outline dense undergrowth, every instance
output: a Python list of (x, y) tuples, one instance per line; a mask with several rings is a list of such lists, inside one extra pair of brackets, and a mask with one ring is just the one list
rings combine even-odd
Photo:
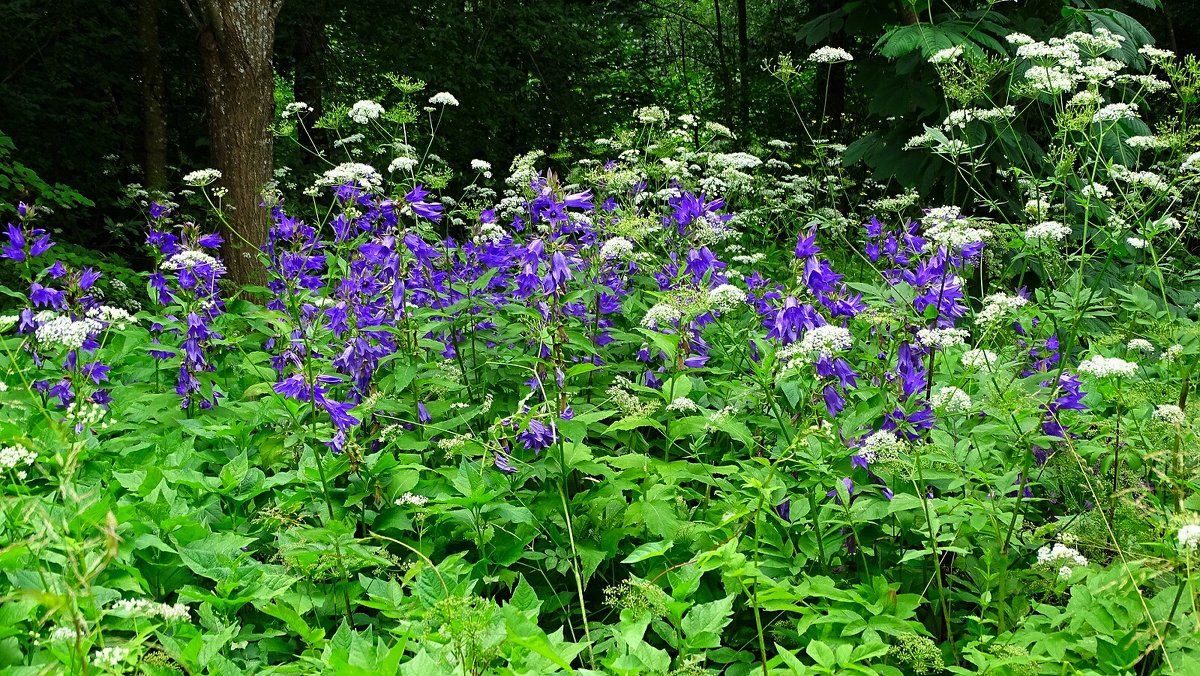
[[(1041, 42), (1013, 33), (1002, 56), (973, 47), (932, 50), (956, 112), (909, 144), (944, 156), (963, 183), (966, 207), (931, 205), (846, 176), (839, 147), (806, 128), (806, 138), (731, 153), (728, 129), (648, 107), (560, 177), (535, 153), (516, 159), (501, 184), (482, 161), (459, 199), (435, 196), (453, 173), (421, 149), (457, 101), (397, 79), (391, 107), (363, 100), (325, 118), (347, 156), (310, 185), (282, 169), (267, 199), (273, 206), (265, 288), (231, 289), (223, 280), (219, 172), (195, 171), (179, 196), (143, 196), (154, 268), (142, 292), (84, 262), (61, 257), (37, 208), (23, 205), (2, 241), (20, 311), (0, 321), (0, 466), (4, 473), (0, 658), (5, 673), (729, 673), (1193, 673), (1200, 667), (1195, 563), (1200, 536), (1194, 384), (1199, 287), (1189, 251), (1200, 165), (1192, 114), (1200, 69), (1101, 29)], [(294, 136), (296, 103), (284, 110), (278, 133)], [(850, 58), (825, 48), (805, 68)], [(783, 62), (775, 70), (785, 84), (802, 66)], [(1164, 111), (1150, 128), (1138, 113), (1153, 105)]]

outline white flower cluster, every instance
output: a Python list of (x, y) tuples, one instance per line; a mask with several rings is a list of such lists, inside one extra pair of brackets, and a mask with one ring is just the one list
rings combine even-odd
[(985, 349), (971, 349), (964, 352), (961, 358), (961, 363), (965, 368), (974, 369), (980, 369), (994, 365), (998, 359), (998, 355)]
[(60, 626), (52, 630), (48, 637), (50, 641), (73, 641), (79, 638), (80, 633), (76, 628), (72, 627)]
[(380, 104), (371, 100), (361, 100), (352, 105), (348, 113), (350, 119), (359, 124), (366, 124), (371, 120), (377, 119), (384, 111), (384, 107)]
[(360, 183), (368, 187), (375, 187), (380, 185), (380, 177), (377, 171), (371, 166), (366, 164), (350, 162), (341, 164), (324, 172), (319, 182), (320, 185), (340, 185), (348, 183)]
[(399, 170), (408, 172), (412, 172), (418, 165), (419, 161), (415, 158), (403, 156), (393, 159), (389, 164), (388, 168), (389, 174)]
[(81, 404), (76, 400), (69, 404), (65, 412), (66, 420), (80, 429), (103, 429), (109, 424), (104, 419), (108, 411), (103, 405), (90, 401), (85, 401)]
[(150, 618), (156, 617), (169, 622), (190, 620), (190, 611), (187, 605), (180, 603), (173, 604), (159, 603), (145, 599), (121, 599), (112, 603), (111, 609), (127, 616), (134, 616)]
[(429, 99), (429, 103), (433, 105), (452, 106), (459, 106), (459, 101), (453, 95), (447, 92), (441, 92), (436, 94)]
[(986, 109), (978, 108), (968, 108), (951, 111), (944, 121), (942, 126), (948, 130), (955, 128), (964, 128), (969, 122), (978, 120), (988, 122), (1003, 119), (1010, 119), (1016, 116), (1016, 108), (1012, 105), (1007, 105), (1002, 107)]
[(225, 268), (220, 260), (200, 250), (185, 249), (165, 259), (161, 267), (166, 270), (179, 270), (190, 269), (202, 265), (207, 265), (218, 273), (223, 272)]
[(708, 293), (708, 306), (722, 312), (727, 312), (745, 303), (747, 296), (746, 292), (730, 284), (723, 284), (711, 289)]
[(697, 412), (701, 409), (692, 399), (685, 397), (676, 397), (666, 408), (667, 411), (684, 413), (689, 412)]
[(192, 186), (199, 187), (210, 184), (218, 180), (223, 176), (220, 170), (209, 168), (194, 171), (187, 174), (182, 179), (184, 183)]
[(637, 394), (630, 391), (634, 384), (626, 378), (618, 376), (607, 390), (607, 393), (617, 407), (625, 417), (645, 417), (651, 415), (661, 404), (656, 401), (642, 401)]
[(936, 409), (940, 409), (950, 413), (956, 413), (970, 411), (972, 404), (970, 396), (962, 389), (952, 386), (945, 386), (940, 388), (931, 395), (930, 401), (930, 405)]
[(1182, 355), (1184, 347), (1180, 344), (1173, 344), (1165, 348), (1160, 356), (1160, 361), (1167, 363), (1174, 363)]
[(642, 326), (648, 328), (656, 328), (662, 325), (668, 325), (681, 319), (683, 313), (681, 309), (669, 302), (663, 302), (657, 303), (648, 309), (641, 322)]
[(1138, 108), (1137, 104), (1129, 103), (1112, 103), (1101, 108), (1092, 116), (1092, 123), (1117, 122), (1126, 119), (1136, 119), (1138, 116)]
[(669, 112), (658, 106), (648, 106), (640, 108), (635, 111), (634, 116), (638, 121), (647, 124), (658, 124), (666, 122), (669, 118)]
[[(9, 470), (14, 470), (19, 467), (27, 467), (32, 465), (37, 459), (37, 455), (20, 444), (17, 444), (0, 449), (0, 469)], [(23, 480), (27, 475), (26, 470), (20, 469), (16, 471), (17, 478)]]
[(1049, 94), (1062, 94), (1073, 89), (1078, 81), (1082, 79), (1079, 75), (1058, 66), (1045, 66), (1035, 65), (1028, 69), (1025, 74), (1026, 82), (1031, 88), (1039, 92)]
[(1021, 296), (1007, 294), (1002, 292), (989, 295), (983, 299), (984, 307), (976, 314), (976, 323), (980, 325), (990, 325), (998, 321), (1008, 314), (1028, 304), (1028, 300)]
[(887, 430), (878, 430), (865, 439), (857, 454), (869, 462), (897, 459), (907, 450), (907, 443), (896, 436), (894, 432)]
[(1177, 539), (1181, 548), (1188, 550), (1194, 550), (1200, 547), (1200, 525), (1194, 524), (1189, 524), (1180, 527), (1177, 533)]
[(1157, 406), (1152, 415), (1153, 419), (1162, 421), (1172, 425), (1181, 426), (1185, 425), (1187, 421), (1186, 413), (1177, 405), (1171, 404), (1163, 404)]
[(1042, 222), (1027, 229), (1024, 234), (1024, 238), (1028, 241), (1049, 241), (1058, 242), (1063, 240), (1071, 234), (1071, 228), (1057, 221), (1050, 220)]
[(309, 104), (302, 102), (294, 102), (286, 105), (281, 114), (284, 119), (288, 118), (295, 115), (313, 110)]
[(1126, 345), (1127, 349), (1147, 355), (1152, 355), (1156, 350), (1151, 342), (1142, 338), (1135, 338), (1128, 341)]
[(1086, 567), (1089, 561), (1075, 549), (1060, 543), (1056, 543), (1051, 547), (1041, 547), (1037, 554), (1037, 565), (1049, 568), (1057, 568), (1059, 576), (1064, 579), (1069, 578), (1073, 571), (1072, 566)]
[(1200, 152), (1196, 152), (1189, 155), (1181, 164), (1180, 169), (1183, 172), (1200, 172)]
[(410, 492), (406, 492), (394, 501), (395, 506), (405, 506), (424, 507), (429, 501), (428, 497), (422, 495), (414, 494)]
[(942, 49), (931, 55), (928, 60), (930, 64), (946, 64), (955, 62), (963, 53), (963, 47), (960, 45)]
[(727, 169), (750, 170), (762, 165), (762, 160), (756, 156), (749, 153), (741, 152), (736, 152), (732, 153), (719, 153), (711, 155), (709, 159), (709, 163), (714, 169), (721, 170)]
[(489, 222), (480, 224), (479, 234), (475, 239), (476, 243), (487, 241), (495, 244), (501, 242), (508, 234), (502, 225), (496, 222)]
[(606, 240), (599, 250), (599, 257), (603, 260), (624, 260), (631, 257), (634, 250), (634, 243), (625, 237), (616, 236)]
[(1125, 144), (1131, 148), (1140, 150), (1143, 149), (1152, 149), (1154, 150), (1168, 148), (1171, 143), (1166, 139), (1152, 135), (1140, 135), (1138, 136), (1131, 136), (1125, 139)]
[(333, 146), (337, 148), (358, 143), (364, 140), (365, 138), (364, 134), (360, 133), (355, 133), (342, 138), (340, 138), (334, 141)]
[(961, 216), (959, 207), (954, 206), (927, 209), (921, 220), (925, 230), (925, 235), (934, 242), (953, 248), (978, 243), (991, 236), (991, 231), (976, 227), (972, 219)]
[(127, 325), (136, 323), (136, 318), (127, 311), (122, 308), (104, 305), (100, 305), (89, 309), (86, 313), (87, 317), (107, 324), (112, 328), (118, 330), (124, 329)]
[(1110, 175), (1114, 178), (1128, 183), (1133, 186), (1144, 187), (1159, 193), (1166, 193), (1170, 188), (1170, 183), (1161, 175), (1152, 171), (1133, 171), (1122, 165), (1113, 165), (1109, 170)]
[(1136, 375), (1138, 368), (1138, 364), (1114, 357), (1107, 357), (1100, 355), (1093, 355), (1078, 365), (1078, 372), (1100, 378), (1113, 376), (1126, 377)]
[(38, 342), (45, 346), (55, 345), (67, 350), (78, 350), (91, 337), (103, 330), (103, 325), (95, 319), (85, 318), (77, 320), (67, 315), (62, 315), (49, 311), (41, 311), (35, 317), (36, 324), (35, 335)]
[(1153, 61), (1160, 62), (1174, 58), (1175, 54), (1171, 51), (1158, 48), (1151, 45), (1145, 45), (1138, 49), (1139, 53)]
[(969, 334), (967, 330), (956, 328), (925, 328), (919, 330), (916, 335), (917, 341), (923, 346), (929, 348), (944, 349), (958, 345), (964, 344)]
[(799, 350), (806, 354), (818, 353), (822, 356), (829, 357), (836, 353), (847, 351), (853, 346), (853, 337), (849, 329), (843, 327), (831, 325), (825, 325), (808, 330), (801, 340)]
[(484, 160), (476, 159), (472, 159), (470, 165), (473, 171), (485, 174), (490, 173), (492, 167), (491, 163)]
[(831, 64), (843, 62), (849, 62), (854, 60), (852, 54), (845, 50), (840, 48), (829, 46), (824, 46), (816, 50), (807, 57), (807, 60), (812, 63), (823, 64)]
[(19, 316), (14, 314), (8, 315), (0, 315), (0, 333), (2, 333), (17, 325), (20, 320)]
[(1090, 184), (1082, 187), (1080, 192), (1083, 197), (1091, 199), (1104, 199), (1112, 196), (1112, 192), (1106, 185), (1096, 182)]
[(92, 664), (98, 668), (105, 669), (115, 669), (125, 661), (130, 654), (130, 650), (123, 646), (109, 646), (101, 649), (95, 652), (92, 657)]

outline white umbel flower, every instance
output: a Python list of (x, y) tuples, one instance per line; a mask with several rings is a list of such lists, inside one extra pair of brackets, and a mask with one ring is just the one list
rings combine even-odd
[(1181, 548), (1188, 550), (1195, 550), (1200, 547), (1200, 525), (1194, 524), (1189, 524), (1180, 527), (1177, 533), (1177, 539)]
[(925, 328), (919, 330), (916, 335), (918, 343), (927, 348), (944, 349), (965, 343), (968, 333), (965, 329), (951, 328)]
[(384, 107), (375, 101), (369, 100), (361, 100), (352, 105), (347, 115), (355, 122), (359, 124), (366, 124), (371, 120), (377, 119), (384, 111)]
[(1136, 338), (1129, 340), (1126, 346), (1130, 351), (1138, 352), (1147, 355), (1152, 355), (1156, 350), (1151, 342), (1142, 338)]
[(955, 62), (963, 53), (963, 47), (959, 45), (940, 50), (931, 55), (928, 60), (930, 64), (947, 64)]
[(746, 292), (730, 284), (723, 284), (712, 289), (708, 293), (708, 305), (719, 311), (726, 312), (731, 310), (745, 303), (747, 295)]
[(1159, 420), (1173, 425), (1180, 426), (1186, 424), (1187, 420), (1186, 414), (1179, 406), (1172, 404), (1163, 404), (1157, 406), (1152, 416), (1155, 420)]
[(1045, 221), (1027, 229), (1024, 234), (1024, 238), (1028, 241), (1047, 241), (1058, 242), (1063, 240), (1071, 234), (1071, 228), (1057, 221)]
[(20, 444), (17, 444), (0, 449), (0, 469), (11, 470), (20, 466), (30, 466), (36, 461), (37, 455)]
[(452, 106), (459, 106), (459, 101), (453, 95), (447, 92), (441, 92), (436, 94), (429, 99), (429, 103), (433, 105)]
[(633, 242), (626, 238), (617, 236), (609, 239), (604, 242), (599, 251), (599, 257), (604, 260), (623, 260), (629, 258), (633, 254), (634, 248)]
[(850, 349), (853, 344), (853, 336), (847, 328), (831, 325), (825, 325), (807, 331), (800, 342), (800, 351), (811, 354), (815, 352), (827, 357), (831, 356), (835, 353), (843, 352)]
[(641, 325), (647, 328), (656, 328), (661, 325), (668, 325), (679, 320), (682, 316), (682, 311), (674, 305), (668, 302), (659, 302), (647, 310), (642, 320)]
[(1086, 360), (1080, 363), (1078, 367), (1079, 372), (1099, 378), (1118, 376), (1128, 377), (1137, 374), (1138, 364), (1118, 358), (1099, 355), (1092, 355)]
[(153, 618), (157, 617), (169, 622), (190, 620), (190, 611), (187, 605), (180, 603), (172, 604), (160, 603), (145, 599), (121, 599), (112, 603), (111, 609), (122, 615), (131, 616)]
[(162, 268), (166, 270), (190, 270), (199, 266), (207, 266), (219, 274), (225, 270), (223, 263), (216, 258), (200, 250), (185, 249), (168, 258), (162, 263)]
[(959, 413), (971, 410), (972, 402), (970, 396), (962, 389), (952, 386), (944, 386), (935, 391), (931, 396), (930, 404), (933, 408), (943, 410), (949, 413)]
[(412, 172), (418, 165), (419, 161), (414, 158), (401, 156), (392, 160), (388, 167), (389, 173), (393, 173), (396, 171)]
[(103, 325), (94, 319), (86, 318), (77, 320), (65, 315), (60, 315), (48, 311), (38, 312), (35, 318), (36, 323), (35, 336), (38, 342), (44, 345), (55, 345), (67, 350), (78, 350), (92, 336), (98, 333), (103, 329)]
[(961, 358), (961, 362), (964, 367), (970, 369), (980, 369), (994, 365), (998, 361), (998, 356), (993, 352), (983, 349), (971, 349), (964, 352)]
[(93, 665), (102, 669), (115, 669), (125, 661), (130, 654), (130, 650), (123, 646), (109, 646), (96, 651), (93, 655), (91, 660)]
[(471, 169), (479, 173), (491, 172), (492, 167), (491, 163), (478, 159), (473, 159), (470, 164)]
[(868, 462), (872, 462), (896, 459), (907, 450), (907, 443), (898, 437), (894, 432), (887, 430), (880, 430), (873, 433), (863, 441), (862, 446), (858, 449), (857, 454)]
[(405, 506), (424, 507), (429, 501), (427, 496), (415, 494), (410, 492), (406, 492), (394, 501), (395, 506)]
[(700, 409), (698, 405), (692, 400), (686, 397), (676, 397), (665, 409), (670, 412), (698, 412)]
[(829, 46), (825, 46), (816, 50), (807, 57), (807, 60), (812, 63), (823, 64), (830, 64), (853, 61), (854, 57), (847, 51), (840, 48)]
[(976, 323), (980, 325), (991, 325), (1012, 312), (1028, 304), (1028, 299), (1021, 296), (1007, 294), (1000, 292), (984, 297), (984, 306), (976, 316)]
[(320, 183), (324, 185), (341, 185), (349, 183), (360, 183), (370, 187), (374, 187), (380, 185), (380, 177), (377, 171), (371, 165), (350, 162), (341, 164), (326, 171), (322, 176)]
[(216, 169), (208, 168), (191, 172), (185, 175), (182, 180), (185, 184), (197, 187), (201, 187), (213, 183), (222, 177), (222, 172)]
[(1075, 549), (1060, 543), (1056, 543), (1051, 547), (1041, 547), (1037, 554), (1037, 565), (1057, 570), (1059, 577), (1065, 579), (1070, 577), (1073, 571), (1073, 566), (1084, 567), (1088, 565), (1088, 560)]

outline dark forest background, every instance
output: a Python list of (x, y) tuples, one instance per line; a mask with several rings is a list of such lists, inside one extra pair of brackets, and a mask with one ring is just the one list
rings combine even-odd
[[(320, 108), (376, 96), (387, 89), (386, 73), (425, 80), (429, 92), (450, 91), (462, 102), (441, 128), (439, 153), (457, 167), (479, 157), (503, 168), (514, 155), (536, 148), (567, 155), (573, 143), (605, 134), (640, 106), (654, 104), (721, 122), (737, 132), (738, 144), (798, 136), (797, 113), (813, 119), (825, 112), (831, 137), (848, 144), (892, 115), (914, 123), (940, 116), (943, 104), (919, 54), (893, 60), (875, 44), (890, 27), (926, 22), (971, 36), (979, 16), (1002, 17), (1012, 27), (1036, 33), (1052, 22), (1069, 20), (1072, 8), (1109, 8), (1138, 20), (1165, 47), (1194, 54), (1200, 34), (1200, 8), (1194, 0), (1103, 2), (1065, 1), (903, 3), (899, 0), (430, 0), (419, 3), (396, 0), (256, 0), (239, 4), (222, 0), (6, 0), (0, 6), (0, 157), (0, 190), (6, 202), (31, 198), (60, 205), (55, 221), (64, 238), (99, 251), (119, 252), (137, 239), (122, 222), (136, 217), (120, 201), (127, 184), (172, 188), (184, 172), (208, 166), (228, 167), (242, 158), (221, 155), (222, 130), (242, 123), (233, 117), (255, 108), (260, 118), (290, 100), (301, 100)], [(789, 53), (799, 62), (819, 44), (845, 47), (857, 55), (852, 67), (820, 70), (792, 88), (798, 112), (763, 63)], [(212, 50), (239, 48), (212, 21), (210, 10), (241, 29), (274, 32), (241, 38), (267, 40), (265, 58), (241, 82), (229, 79), (228, 57)], [(244, 173), (261, 175), (263, 164), (304, 162), (292, 149), (268, 144), (269, 157), (254, 159)], [(258, 6), (267, 14), (257, 17), (227, 16), (237, 8)], [(883, 167), (886, 179), (909, 180), (895, 163)], [(221, 112), (213, 102), (214, 91), (235, 110)], [(317, 145), (329, 141), (313, 130)]]

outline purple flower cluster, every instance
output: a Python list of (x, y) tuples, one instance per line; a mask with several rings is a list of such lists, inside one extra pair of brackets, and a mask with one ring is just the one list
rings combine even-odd
[(215, 329), (224, 309), (218, 283), (227, 270), (216, 253), (223, 242), (218, 233), (203, 234), (195, 224), (188, 222), (174, 229), (169, 222), (170, 210), (154, 203), (150, 211), (153, 222), (146, 241), (155, 254), (156, 269), (149, 277), (150, 298), (163, 309), (165, 322), (156, 322), (152, 327), (155, 345), (160, 345), (164, 336), (172, 336), (178, 347), (156, 347), (149, 352), (154, 358), (166, 361), (178, 357), (179, 365), (175, 391), (181, 398), (181, 406), (188, 409), (194, 402), (202, 409), (213, 408), (224, 395), (216, 388), (213, 375), (216, 370), (211, 354), (214, 347), (224, 336)]
[(0, 246), (0, 258), (24, 264), (29, 286), (28, 303), (19, 313), (18, 332), (31, 337), (25, 345), (38, 369), (46, 373), (57, 373), (51, 377), (35, 379), (32, 385), (34, 390), (57, 401), (58, 407), (65, 408), (85, 401), (107, 408), (112, 398), (104, 386), (112, 367), (101, 360), (100, 351), (105, 333), (113, 326), (129, 318), (128, 313), (101, 305), (95, 286), (102, 275), (94, 269), (70, 270), (59, 260), (35, 274), (35, 262), (55, 245), (46, 230), (29, 225), (36, 215), (34, 208), (22, 203), (18, 206), (19, 224), (7, 224), (5, 235), (8, 242)]

